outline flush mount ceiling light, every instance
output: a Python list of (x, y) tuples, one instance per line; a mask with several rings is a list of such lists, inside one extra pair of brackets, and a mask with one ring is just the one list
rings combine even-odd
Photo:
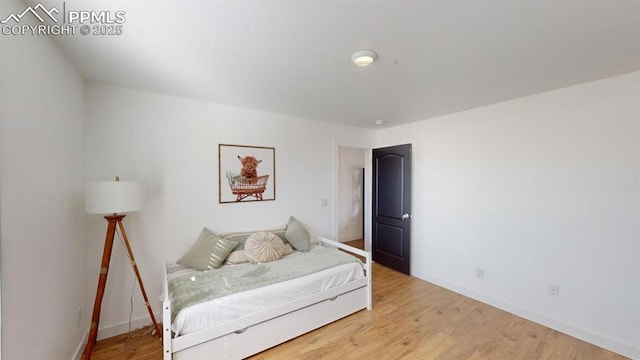
[(374, 51), (370, 50), (359, 50), (354, 53), (351, 57), (351, 59), (355, 65), (360, 66), (368, 66), (372, 64), (375, 60), (377, 58), (377, 54)]

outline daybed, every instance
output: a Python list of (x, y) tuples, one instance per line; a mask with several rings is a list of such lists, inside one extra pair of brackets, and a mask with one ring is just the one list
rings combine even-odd
[[(262, 263), (255, 261), (238, 265), (225, 264), (218, 269), (201, 271), (169, 263), (165, 265), (163, 304), (163, 342), (164, 360), (205, 359), (241, 359), (262, 351), (363, 309), (371, 309), (371, 259), (369, 253), (319, 236), (318, 243), (313, 245), (305, 252), (295, 251), (279, 260)], [(340, 261), (342, 264), (297, 277), (279, 274), (283, 281), (257, 287), (253, 284), (241, 285), (248, 290), (239, 292), (228, 291), (240, 278), (250, 278), (257, 274), (275, 271), (281, 266), (299, 266), (304, 263), (332, 263), (325, 257), (346, 260), (346, 252), (360, 256), (364, 261)], [(198, 296), (205, 296), (202, 289), (208, 287), (211, 292), (219, 292), (221, 297), (190, 305), (190, 301), (180, 294), (182, 285), (191, 283), (197, 284)], [(217, 235), (223, 239), (230, 239), (276, 233), (279, 237), (286, 238), (283, 232), (234, 233)], [(227, 262), (235, 255), (243, 255), (240, 244), (228, 257)], [(202, 255), (202, 246), (194, 250)], [(211, 279), (215, 280), (205, 286), (200, 286)], [(182, 304), (186, 306), (177, 311)]]

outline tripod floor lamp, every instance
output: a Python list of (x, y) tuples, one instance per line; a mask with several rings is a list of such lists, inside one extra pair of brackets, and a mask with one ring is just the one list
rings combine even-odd
[(95, 301), (87, 345), (82, 358), (86, 360), (91, 359), (91, 353), (96, 342), (102, 301), (106, 284), (114, 237), (118, 229), (138, 282), (148, 311), (155, 329), (157, 336), (162, 336), (149, 302), (140, 274), (127, 238), (122, 221), (125, 217), (123, 213), (137, 211), (142, 208), (143, 198), (143, 183), (133, 181), (120, 181), (117, 176), (115, 181), (95, 182), (87, 184), (85, 191), (85, 212), (91, 214), (109, 214), (104, 217), (108, 223)]

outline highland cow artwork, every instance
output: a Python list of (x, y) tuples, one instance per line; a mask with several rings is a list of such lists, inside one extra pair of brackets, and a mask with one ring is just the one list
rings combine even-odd
[(256, 201), (275, 200), (275, 148), (254, 146), (219, 144), (218, 149), (219, 191), (219, 203), (231, 203)]
[(254, 156), (250, 156), (240, 157), (238, 154), (238, 158), (242, 165), (240, 174), (242, 178), (244, 178), (247, 182), (254, 183), (256, 182), (258, 177), (257, 172), (257, 166), (263, 160), (257, 160)]

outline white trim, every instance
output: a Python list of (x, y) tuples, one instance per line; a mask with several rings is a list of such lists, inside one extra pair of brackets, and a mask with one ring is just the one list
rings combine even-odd
[(526, 308), (485, 295), (473, 290), (430, 275), (416, 273), (412, 273), (413, 276), (468, 297), (531, 321), (545, 326), (592, 344), (633, 359), (640, 359), (640, 349), (617, 341), (589, 331), (546, 316)]
[[(151, 325), (151, 320), (148, 314), (138, 318), (132, 319), (130, 327), (128, 321), (123, 322), (116, 324), (104, 327), (99, 328), (98, 333), (97, 340), (101, 340), (129, 332), (129, 327), (133, 331)], [(154, 313), (155, 318), (160, 314)]]
[(85, 347), (88, 339), (88, 332), (85, 332), (82, 338), (80, 343), (77, 347), (73, 357), (72, 356), (72, 360), (80, 360), (82, 356)]

